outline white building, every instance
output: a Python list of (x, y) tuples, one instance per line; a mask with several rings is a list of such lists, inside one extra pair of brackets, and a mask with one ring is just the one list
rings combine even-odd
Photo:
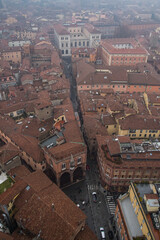
[(26, 44), (31, 44), (31, 41), (29, 40), (12, 40), (14, 41), (9, 41), (8, 44), (9, 47), (21, 47)]
[(73, 24), (63, 26), (59, 24), (54, 26), (55, 40), (55, 42), (60, 51), (62, 56), (71, 56), (71, 51), (72, 47), (75, 48), (84, 48), (84, 47), (88, 48), (92, 48), (98, 46), (100, 41), (101, 41), (101, 34), (90, 24), (81, 25)]

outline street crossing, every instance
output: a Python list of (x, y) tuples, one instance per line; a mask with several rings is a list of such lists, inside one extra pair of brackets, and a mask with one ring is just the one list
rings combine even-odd
[(108, 195), (107, 197), (106, 195), (106, 198), (108, 205), (111, 215), (114, 215), (115, 214), (116, 206), (115, 201), (114, 203), (113, 197)]
[(98, 188), (98, 184), (88, 184), (87, 186), (88, 190), (95, 191), (97, 191), (99, 187)]

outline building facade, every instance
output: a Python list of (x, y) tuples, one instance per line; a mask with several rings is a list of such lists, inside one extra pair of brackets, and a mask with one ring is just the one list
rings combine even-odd
[(160, 169), (158, 145), (156, 145), (156, 142), (137, 140), (132, 141), (129, 137), (123, 136), (112, 137), (110, 136), (103, 137), (101, 136), (97, 136), (98, 150), (97, 155), (97, 159), (101, 176), (102, 182), (105, 186), (106, 189), (110, 189), (112, 191), (123, 191), (129, 186), (130, 182), (139, 182), (148, 181), (153, 182), (159, 180)]
[(64, 25), (66, 26), (59, 25), (55, 25), (54, 29), (55, 35), (55, 42), (62, 56), (71, 56), (71, 49), (74, 48), (92, 48), (98, 46), (101, 39), (101, 35), (93, 26), (89, 24), (83, 25), (77, 25), (74, 24), (70, 25)]
[[(119, 197), (117, 204), (115, 216), (116, 221), (118, 229), (121, 239), (128, 240), (140, 238), (140, 239), (155, 240), (160, 238), (159, 228), (160, 228), (159, 220), (158, 215), (158, 207), (159, 209), (158, 197), (159, 193), (158, 193), (156, 184), (135, 184), (131, 183), (127, 193)], [(147, 206), (150, 205), (150, 208)]]
[(107, 39), (102, 41), (101, 43), (102, 49), (102, 53), (103, 63), (110, 66), (132, 65), (136, 65), (138, 63), (146, 63), (148, 58), (148, 54), (147, 50), (142, 47), (139, 42), (134, 39), (130, 38), (129, 39), (125, 38), (127, 39)]

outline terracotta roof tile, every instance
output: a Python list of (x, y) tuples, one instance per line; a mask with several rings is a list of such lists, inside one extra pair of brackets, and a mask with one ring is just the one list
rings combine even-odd
[(6, 205), (9, 204), (10, 201), (14, 199), (13, 198), (23, 190), (27, 185), (24, 181), (20, 180), (16, 182), (15, 182), (12, 187), (8, 188), (6, 192), (3, 192), (0, 196), (0, 202), (2, 205)]
[(8, 234), (1, 232), (0, 233), (0, 239), (3, 240), (16, 240), (14, 237)]
[(39, 192), (43, 190), (51, 185), (52, 185), (52, 183), (50, 179), (43, 174), (41, 170), (38, 170), (38, 171), (31, 173), (33, 174), (27, 175), (27, 176), (23, 178), (23, 181), (27, 183), (29, 186), (33, 188), (35, 192)]
[(158, 118), (155, 119), (154, 116), (151, 117), (143, 115), (142, 116), (140, 115), (131, 115), (133, 116), (129, 116), (124, 119), (119, 120), (119, 124), (122, 130), (129, 129), (127, 130), (132, 129), (130, 130), (138, 129), (136, 130), (141, 129), (145, 129), (147, 130), (151, 129), (158, 130), (160, 129), (160, 119)]
[(62, 240), (65, 238), (66, 240), (70, 239), (71, 235), (73, 234), (73, 230), (71, 226), (67, 223), (58, 215), (56, 211), (52, 209), (52, 204), (51, 206), (47, 206), (43, 200), (36, 194), (34, 194), (22, 208), (16, 213), (15, 217), (16, 221), (20, 223), (27, 229), (34, 234), (37, 235), (40, 233), (41, 238), (45, 240), (58, 240), (56, 239)]
[(29, 168), (27, 168), (23, 165), (19, 165), (21, 166), (18, 166), (8, 171), (8, 173), (11, 177), (15, 179), (15, 181), (18, 181), (19, 179), (23, 179), (23, 178), (31, 173), (28, 169)]
[(87, 225), (85, 225), (84, 230), (79, 232), (76, 237), (75, 240), (98, 240), (97, 236), (95, 235)]
[[(86, 218), (85, 214), (54, 184), (40, 171), (37, 171), (24, 178), (30, 188), (29, 190), (24, 189), (21, 194), (16, 200), (16, 207), (20, 205), (20, 200), (23, 204), (18, 211), (15, 216), (16, 220), (20, 223), (33, 234), (38, 235), (40, 232), (40, 236), (45, 240), (70, 239), (70, 237), (76, 233), (78, 227)], [(36, 192), (34, 194), (33, 190)]]
[(26, 235), (21, 229), (17, 229), (12, 233), (12, 238), (13, 236), (14, 240), (33, 240), (33, 237), (26, 236)]
[(54, 28), (56, 32), (60, 35), (69, 35), (69, 33), (65, 27), (60, 24), (56, 24), (58, 25), (54, 25)]
[[(102, 40), (101, 44), (103, 48), (104, 47), (110, 54), (143, 54), (148, 55), (148, 53), (146, 49), (141, 46), (140, 45), (135, 39), (131, 38), (126, 38), (122, 39), (118, 38), (120, 39), (108, 39)], [(130, 44), (134, 47), (132, 48), (124, 48), (120, 49), (119, 47), (119, 49), (114, 47), (115, 46), (112, 46), (118, 44)]]
[(10, 160), (19, 155), (20, 152), (17, 147), (10, 143), (5, 144), (4, 146), (0, 147), (0, 163), (2, 164), (6, 163)]

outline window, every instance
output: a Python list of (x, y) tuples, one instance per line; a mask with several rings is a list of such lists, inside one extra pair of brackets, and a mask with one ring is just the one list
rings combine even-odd
[(68, 50), (66, 50), (66, 54), (68, 54)]
[(68, 37), (65, 37), (65, 40), (68, 40)]
[(81, 164), (81, 157), (79, 157), (77, 161), (77, 164)]
[(64, 40), (64, 37), (61, 37), (61, 40)]
[(75, 42), (75, 47), (77, 47), (77, 42)]
[(87, 41), (87, 48), (89, 45), (89, 41)]
[(83, 46), (85, 46), (85, 42), (83, 42)]
[(81, 42), (79, 42), (79, 46), (81, 46)]
[(68, 47), (68, 43), (66, 43), (66, 47)]
[(62, 55), (64, 54), (64, 50), (61, 51)]
[(136, 133), (136, 130), (131, 130), (130, 128), (129, 133)]
[(66, 163), (62, 163), (62, 170), (65, 170), (66, 168)]

